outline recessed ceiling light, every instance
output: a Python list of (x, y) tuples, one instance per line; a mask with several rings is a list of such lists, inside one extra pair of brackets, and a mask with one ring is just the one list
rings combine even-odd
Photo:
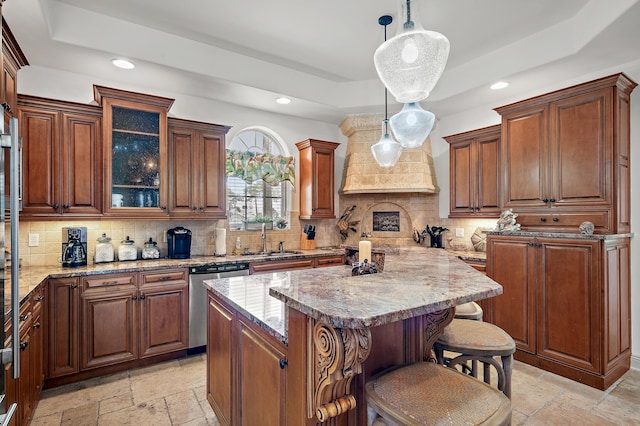
[(494, 90), (498, 90), (503, 89), (509, 86), (509, 83), (504, 81), (498, 81), (490, 86), (491, 89)]
[(276, 102), (283, 105), (289, 104), (291, 103), (291, 99), (286, 97), (281, 97), (276, 99)]
[(131, 62), (127, 60), (123, 59), (114, 59), (113, 61), (112, 59), (112, 64), (117, 67), (124, 69), (131, 69), (135, 68), (135, 65)]

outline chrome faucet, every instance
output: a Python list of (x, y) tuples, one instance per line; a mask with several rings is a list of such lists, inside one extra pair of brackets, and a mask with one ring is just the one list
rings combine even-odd
[(262, 223), (262, 227), (261, 236), (263, 243), (263, 245), (262, 252), (265, 253), (267, 252), (267, 240), (266, 227), (266, 223)]

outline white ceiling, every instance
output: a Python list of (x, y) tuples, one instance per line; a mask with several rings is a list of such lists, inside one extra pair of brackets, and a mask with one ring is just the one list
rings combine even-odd
[[(373, 52), (384, 39), (383, 29), (377, 22), (380, 15), (389, 14), (395, 18), (388, 30), (389, 37), (396, 33), (397, 0), (326, 0), (313, 2), (297, 0), (217, 0), (6, 0), (2, 12), (32, 66), (64, 70), (153, 89), (158, 88), (280, 113), (338, 123), (349, 113), (382, 112), (384, 94), (373, 65)], [(413, 0), (414, 4), (419, 1), (422, 12), (419, 20), (426, 29), (437, 31), (448, 37), (451, 43), (450, 57), (441, 80), (423, 106), (442, 116), (496, 100), (534, 94), (536, 90), (602, 70), (623, 71), (640, 74), (640, 0)], [(138, 66), (130, 71), (115, 69), (109, 61), (116, 57), (130, 58)], [(510, 80), (511, 86), (500, 93), (488, 91), (488, 85), (499, 79)], [(281, 106), (273, 101), (283, 94), (295, 100), (291, 105)]]

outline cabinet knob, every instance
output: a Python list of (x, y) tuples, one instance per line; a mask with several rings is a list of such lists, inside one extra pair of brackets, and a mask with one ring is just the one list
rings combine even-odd
[(530, 245), (530, 247), (534, 245), (533, 242), (528, 242), (529, 243), (527, 243), (529, 247)]
[(147, 297), (143, 294), (141, 294), (140, 297), (141, 300), (145, 300), (146, 298)]
[(160, 207), (162, 210), (166, 210), (168, 208), (166, 207), (168, 206), (164, 205)]
[(469, 210), (472, 211), (474, 210), (474, 207), (469, 207)]
[(71, 288), (74, 289), (78, 288), (78, 284), (75, 284), (75, 283), (71, 285)]
[(553, 217), (553, 219), (551, 219), (555, 222), (558, 222), (559, 220), (559, 218), (557, 217)]
[(63, 207), (63, 209), (69, 209), (70, 206), (67, 204), (65, 204), (61, 207)]
[(132, 298), (132, 300), (137, 300), (137, 295), (133, 295)]
[(546, 203), (549, 201), (547, 198), (543, 198), (542, 200), (545, 204)]
[(551, 198), (549, 201), (553, 203), (557, 202), (556, 201), (556, 199), (555, 198)]
[(205, 211), (205, 208), (204, 207), (200, 207), (200, 211)]
[(24, 315), (20, 315), (19, 317), (19, 321), (22, 322), (26, 321), (29, 318), (30, 314), (26, 314)]
[(39, 322), (38, 322), (34, 324), (33, 327), (34, 328), (38, 329), (39, 328), (41, 327), (41, 323)]
[(535, 245), (537, 247), (541, 247), (542, 244), (538, 242), (536, 242)]
[(283, 358), (279, 360), (279, 365), (281, 369), (284, 369), (288, 364), (288, 360), (284, 358)]
[(197, 208), (196, 206), (193, 206), (192, 209), (194, 212), (198, 209)]
[(11, 112), (11, 108), (9, 104), (6, 102), (2, 103), (1, 106), (6, 110), (4, 111)]
[(35, 301), (40, 301), (44, 300), (44, 296), (39, 296), (35, 298)]
[(55, 204), (52, 206), (54, 210), (58, 210), (59, 208), (59, 204), (55, 203), (57, 204)]
[(546, 217), (541, 217), (540, 220), (542, 222), (546, 222), (547, 218), (546, 220)]
[(27, 348), (29, 344), (29, 340), (25, 341), (20, 343), (20, 350), (24, 350), (23, 351)]

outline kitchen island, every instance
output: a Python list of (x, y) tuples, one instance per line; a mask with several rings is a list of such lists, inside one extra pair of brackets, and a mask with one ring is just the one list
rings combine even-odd
[(350, 266), (338, 266), (312, 270), (293, 271), (206, 281), (209, 292), (207, 357), (207, 396), (221, 424), (302, 425), (366, 425), (366, 408), (363, 391), (366, 380), (377, 372), (394, 365), (431, 359), (431, 346), (453, 317), (453, 309), (456, 305), (501, 294), (503, 287), (444, 250), (411, 247), (386, 256), (384, 273), (352, 277)]

